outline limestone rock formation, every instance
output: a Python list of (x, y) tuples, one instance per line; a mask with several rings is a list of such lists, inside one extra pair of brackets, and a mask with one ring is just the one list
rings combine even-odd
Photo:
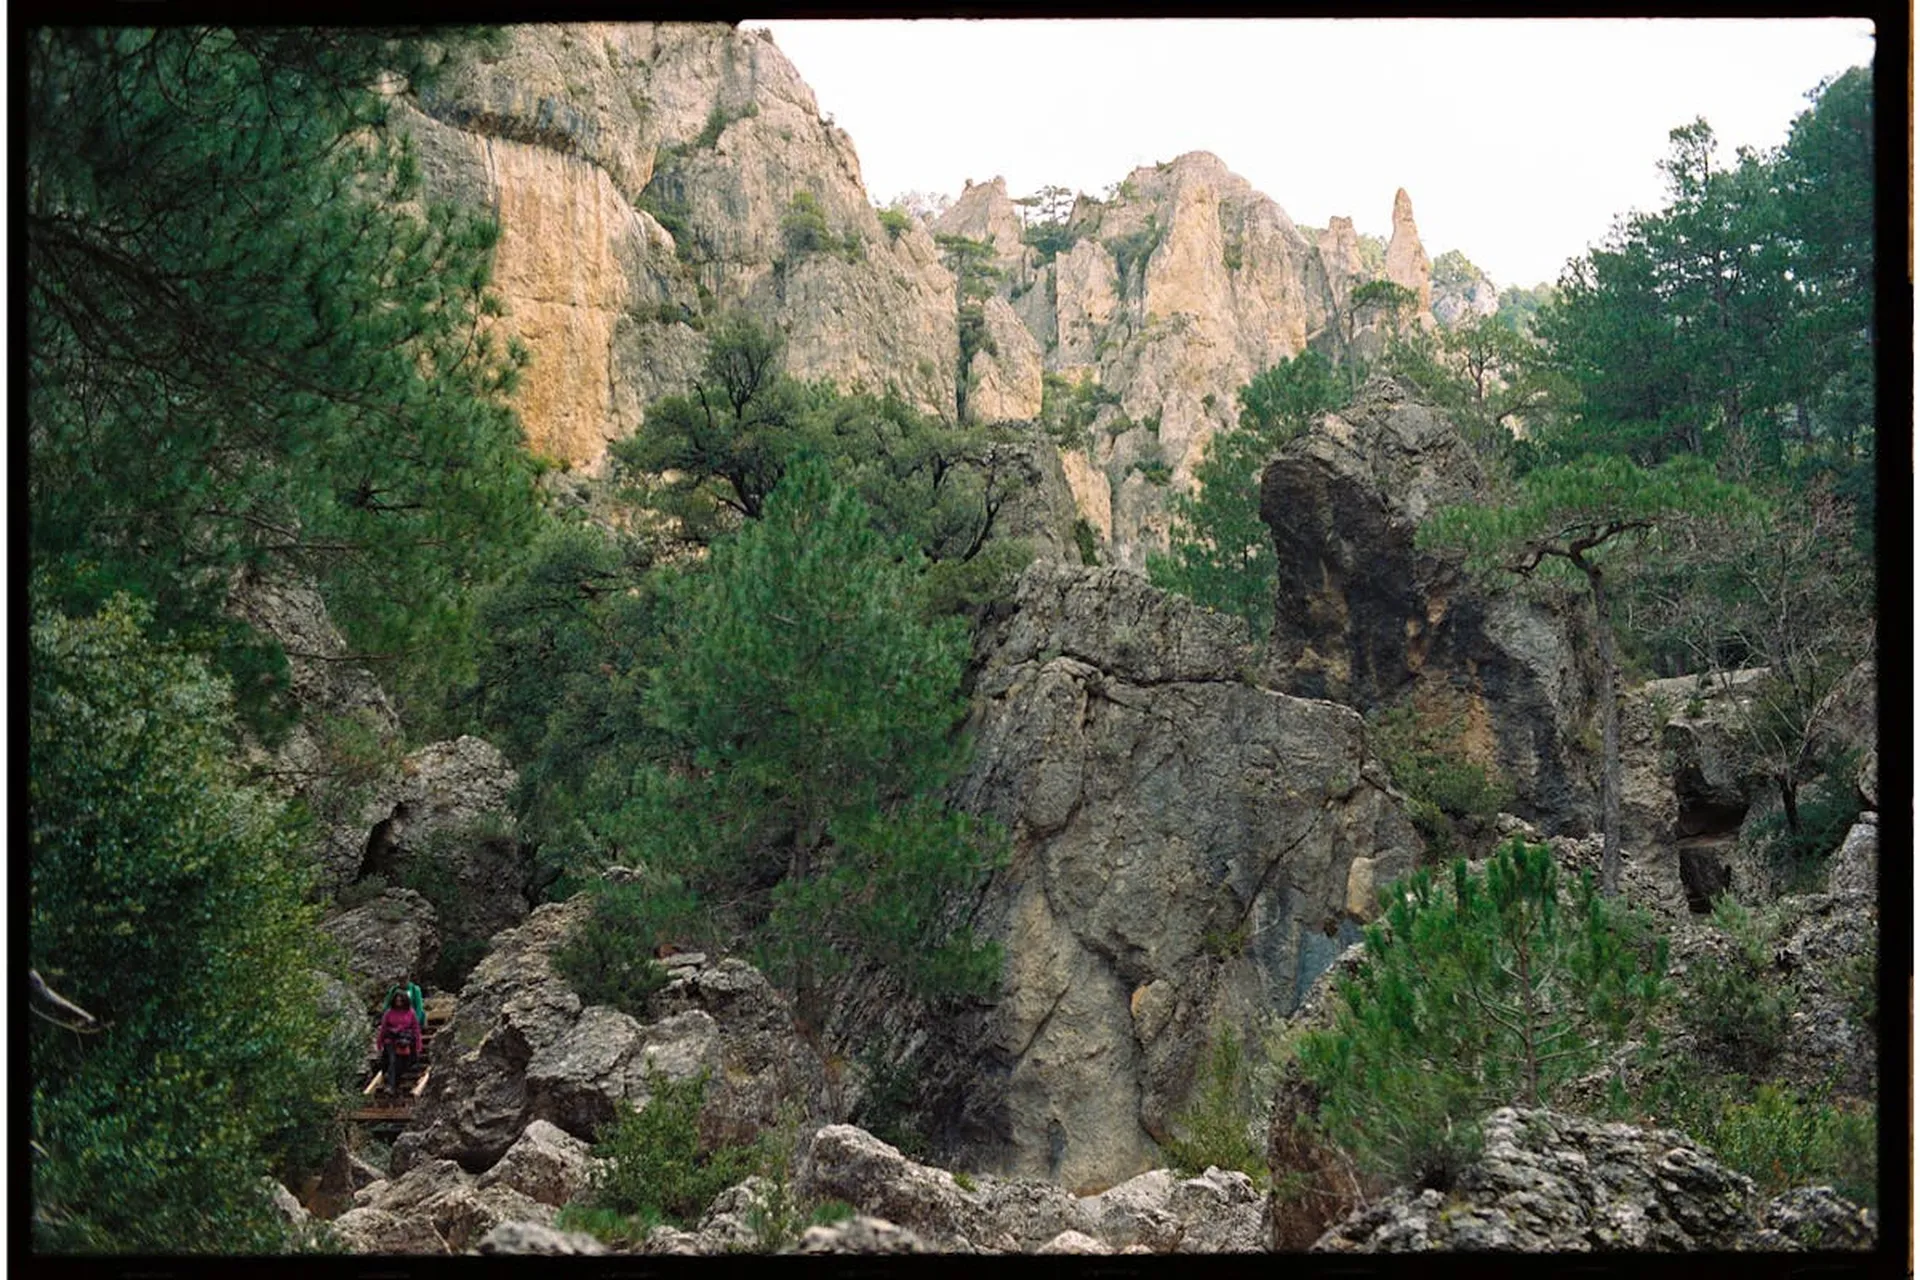
[(988, 423), (1011, 420), (1030, 421), (1039, 418), (1042, 402), (1042, 364), (1040, 347), (1007, 301), (995, 296), (983, 302), (985, 344), (974, 353), (968, 371), (967, 415), (973, 422)]
[(857, 1215), (853, 1218), (830, 1224), (810, 1226), (801, 1237), (795, 1252), (803, 1254), (913, 1254), (934, 1252), (911, 1230), (869, 1215)]
[(498, 1224), (480, 1239), (474, 1251), (482, 1255), (525, 1255), (570, 1256), (604, 1255), (609, 1251), (597, 1239), (584, 1233), (559, 1231), (553, 1228), (533, 1223), (510, 1221)]
[(897, 1224), (931, 1247), (950, 1252), (1251, 1252), (1263, 1248), (1263, 1206), (1247, 1175), (1210, 1169), (1197, 1178), (1181, 1179), (1164, 1169), (1151, 1170), (1099, 1195), (1077, 1198), (1054, 1183), (974, 1174), (963, 1184), (949, 1172), (909, 1160), (896, 1149), (852, 1125), (822, 1127), (811, 1138), (795, 1174), (795, 1191), (806, 1198), (842, 1200), (866, 1215)]
[[(702, 322), (720, 308), (745, 307), (789, 336), (788, 359), (795, 375), (880, 390), (891, 384), (925, 409), (950, 408), (957, 349), (952, 282), (923, 229), (895, 238), (884, 234), (867, 199), (850, 139), (821, 116), (815, 97), (768, 37), (718, 24), (584, 24), (513, 26), (498, 57), (467, 59), (427, 93), (396, 105), (394, 126), (414, 138), (428, 195), (490, 213), (501, 223), (494, 277), (507, 309), (500, 326), (531, 351), (518, 405), (534, 449), (580, 469), (599, 467), (607, 442), (639, 428), (646, 403), (686, 386), (703, 356)], [(814, 202), (834, 248), (798, 251), (787, 231), (798, 197)]]
[(581, 1141), (592, 1141), (621, 1103), (645, 1104), (650, 1067), (675, 1080), (712, 1072), (702, 1121), (718, 1132), (746, 1134), (774, 1126), (789, 1103), (818, 1115), (824, 1108), (823, 1064), (796, 1034), (788, 1007), (760, 974), (742, 961), (694, 954), (669, 957), (670, 983), (652, 997), (645, 1021), (604, 1006), (585, 1005), (551, 966), (551, 953), (592, 908), (584, 895), (535, 909), (522, 925), (499, 935), (466, 984), (454, 1017), (436, 1041), (434, 1072), (410, 1128), (396, 1141), (391, 1168), (398, 1175), (427, 1160), (452, 1159), (476, 1175), (494, 1167), (541, 1119)]
[(482, 1187), (475, 1178), (452, 1161), (440, 1160), (417, 1164), (402, 1176), (369, 1184), (355, 1194), (355, 1207), (331, 1222), (333, 1233), (352, 1253), (457, 1254), (478, 1246), (481, 1240), (504, 1223), (526, 1223), (551, 1228), (555, 1211), (502, 1182)]
[(1014, 289), (1030, 279), (1033, 254), (1023, 242), (1024, 225), (1008, 193), (1004, 178), (997, 176), (988, 182), (967, 185), (958, 199), (932, 222), (930, 229), (936, 236), (958, 236), (990, 245), (993, 251), (992, 265), (1001, 272), (1005, 283)]
[[(1317, 1252), (1389, 1252), (1437, 1250), (1488, 1250), (1546, 1252), (1713, 1250), (1790, 1247), (1776, 1228), (1762, 1238), (1751, 1180), (1724, 1167), (1678, 1132), (1602, 1123), (1541, 1109), (1503, 1108), (1484, 1121), (1485, 1150), (1460, 1176), (1451, 1192), (1399, 1188), (1329, 1231), (1313, 1246)], [(1854, 1222), (1859, 1211), (1825, 1205), (1800, 1214), (1814, 1222)], [(1860, 1237), (1840, 1227), (1834, 1233), (1856, 1247)], [(1772, 1213), (1777, 1222), (1793, 1211), (1785, 1205)]]
[(976, 697), (974, 762), (957, 795), (962, 805), (997, 818), (1013, 835), (1012, 863), (985, 890), (974, 928), (1004, 941), (1009, 962), (998, 1008), (939, 1030), (923, 1055), (930, 1073), (950, 1069), (943, 1128), (960, 1137), (956, 1157), (970, 1166), (1052, 1179), (1071, 1187), (1105, 1187), (1152, 1167), (1217, 1025), (1246, 1029), (1265, 1012), (1290, 1009), (1318, 972), (1359, 933), (1346, 908), (1353, 861), (1368, 858), (1382, 882), (1411, 868), (1419, 842), (1364, 748), (1361, 719), (1345, 707), (1286, 696), (1260, 685), (1232, 621), (1161, 592), (1126, 572), (1035, 565), (1021, 581), (1011, 614), (982, 642)]
[(1392, 212), (1392, 229), (1385, 256), (1385, 279), (1411, 291), (1417, 298), (1416, 321), (1428, 327), (1433, 326), (1431, 263), (1421, 243), (1413, 216), (1411, 200), (1404, 188), (1396, 191)]
[(1478, 463), (1452, 426), (1389, 379), (1368, 382), (1354, 404), (1284, 445), (1262, 476), (1261, 515), (1273, 533), (1279, 582), (1273, 638), (1275, 680), (1290, 694), (1334, 699), (1368, 711), (1401, 700), (1463, 703), (1464, 744), (1470, 756), (1499, 768), (1517, 789), (1523, 813), (1553, 831), (1590, 829), (1598, 813), (1578, 734), (1594, 695), (1574, 618), (1514, 592), (1491, 597), (1463, 582), (1453, 561), (1414, 548), (1415, 528), (1434, 509), (1471, 499), (1482, 483)]
[(426, 884), (443, 905), (445, 932), (485, 938), (522, 920), (530, 908), (531, 861), (517, 838), (510, 800), (518, 775), (499, 750), (484, 740), (470, 735), (428, 745), (400, 759), (397, 770), (372, 784), (355, 821), (336, 823), (328, 835), (329, 867), (344, 868), (353, 857), (352, 880), (378, 876), (392, 883)]
[[(441, 943), (434, 906), (420, 893), (406, 888), (389, 888), (365, 903), (331, 912), (323, 919), (321, 928), (340, 945), (351, 980), (350, 998), (357, 1012), (377, 1010), (386, 991), (396, 983), (424, 975), (438, 963)], [(367, 1021), (364, 1031), (369, 1039), (373, 1028)]]
[(1862, 813), (1850, 829), (1843, 843), (1833, 856), (1828, 875), (1828, 893), (1836, 895), (1854, 893), (1871, 895), (1877, 893), (1879, 881), (1878, 856), (1878, 814), (1870, 810)]

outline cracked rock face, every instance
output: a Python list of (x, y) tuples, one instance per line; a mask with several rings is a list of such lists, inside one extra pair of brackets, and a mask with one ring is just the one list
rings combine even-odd
[(1282, 695), (1250, 679), (1250, 655), (1231, 622), (1122, 572), (1037, 565), (1022, 579), (1013, 614), (985, 642), (976, 694), (975, 757), (958, 800), (999, 820), (1013, 834), (1012, 860), (986, 890), (975, 927), (1004, 941), (1008, 958), (1003, 997), (973, 1045), (957, 1045), (973, 1084), (958, 1105), (974, 1138), (961, 1161), (1082, 1189), (1105, 1188), (1153, 1167), (1218, 1025), (1247, 1033), (1268, 1013), (1289, 1011), (1321, 969), (1359, 935), (1347, 895), (1356, 859), (1382, 884), (1410, 869), (1420, 844), (1364, 748), (1360, 716), (1345, 707)]
[(1859, 1247), (1871, 1232), (1870, 1218), (1834, 1195), (1790, 1194), (1775, 1201), (1757, 1218), (1753, 1182), (1718, 1163), (1679, 1132), (1609, 1124), (1541, 1109), (1502, 1108), (1484, 1121), (1485, 1153), (1464, 1171), (1452, 1192), (1400, 1188), (1324, 1234), (1313, 1248), (1324, 1252), (1393, 1252), (1439, 1250), (1490, 1250), (1542, 1252), (1726, 1250), (1806, 1247), (1783, 1236), (1781, 1224), (1827, 1247)]
[[(587, 472), (601, 467), (608, 442), (641, 428), (647, 404), (687, 387), (704, 356), (705, 338), (688, 320), (742, 306), (789, 337), (788, 364), (796, 376), (879, 390), (891, 384), (923, 409), (951, 408), (958, 348), (952, 280), (924, 228), (893, 239), (882, 230), (865, 192), (852, 141), (821, 114), (815, 96), (768, 37), (719, 23), (557, 23), (510, 26), (502, 52), (452, 68), (428, 93), (396, 103), (395, 126), (415, 140), (427, 194), (497, 218), (500, 228), (493, 279), (507, 310), (500, 324), (532, 353), (515, 401), (534, 450)], [(851, 244), (850, 252), (788, 258), (781, 222), (802, 190), (814, 197), (833, 236)]]
[(1261, 518), (1273, 532), (1279, 578), (1273, 638), (1274, 668), (1281, 688), (1301, 696), (1333, 699), (1366, 710), (1408, 698), (1464, 699), (1465, 747), (1483, 764), (1497, 765), (1519, 792), (1516, 811), (1553, 833), (1591, 829), (1599, 813), (1577, 732), (1593, 697), (1579, 618), (1511, 593), (1491, 597), (1463, 582), (1453, 561), (1414, 547), (1415, 531), (1430, 512), (1477, 497), (1483, 483), (1479, 466), (1452, 425), (1389, 379), (1375, 379), (1354, 404), (1283, 446), (1262, 475)]

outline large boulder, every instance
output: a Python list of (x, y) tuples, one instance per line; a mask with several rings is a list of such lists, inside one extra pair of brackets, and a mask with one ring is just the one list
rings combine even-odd
[(1460, 715), (1463, 749), (1475, 762), (1498, 769), (1517, 789), (1516, 813), (1558, 833), (1591, 829), (1599, 811), (1579, 728), (1590, 719), (1596, 686), (1579, 615), (1509, 592), (1492, 596), (1466, 583), (1454, 559), (1415, 547), (1416, 529), (1433, 511), (1477, 498), (1485, 481), (1470, 448), (1450, 423), (1388, 378), (1368, 382), (1355, 402), (1284, 445), (1261, 475), (1261, 517), (1271, 530), (1279, 566), (1273, 642), (1275, 680), (1284, 691), (1303, 697), (1330, 698), (1365, 711), (1404, 700), (1442, 702)]
[(362, 1011), (379, 1009), (383, 996), (393, 985), (426, 974), (439, 960), (441, 941), (435, 908), (422, 894), (410, 889), (389, 887), (367, 902), (331, 911), (323, 918), (321, 928), (338, 944), (343, 953), (356, 1014), (370, 1037), (373, 1028)]
[(508, 1221), (496, 1225), (479, 1240), (473, 1252), (483, 1255), (525, 1255), (570, 1256), (604, 1255), (608, 1252), (607, 1247), (591, 1235), (575, 1232), (565, 1232), (535, 1223)]
[(1722, 1165), (1679, 1132), (1600, 1122), (1543, 1109), (1503, 1108), (1485, 1118), (1485, 1149), (1449, 1190), (1398, 1188), (1330, 1229), (1313, 1247), (1320, 1252), (1503, 1251), (1548, 1252), (1633, 1251), (1722, 1251), (1873, 1248), (1877, 1223), (1873, 1214), (1821, 1187), (1795, 1189), (1761, 1206), (1750, 1179)]
[(962, 806), (995, 818), (1012, 834), (1012, 862), (984, 890), (973, 927), (1005, 944), (1008, 961), (998, 1007), (930, 1027), (920, 1056), (938, 1132), (955, 1138), (940, 1158), (1002, 1173), (1051, 1178), (1075, 1189), (1098, 1190), (1155, 1166), (1206, 1049), (1223, 1023), (1246, 1035), (1269, 1013), (1290, 1010), (1321, 969), (1360, 935), (1347, 893), (1357, 860), (1382, 884), (1412, 868), (1420, 843), (1365, 747), (1361, 717), (1335, 704), (1290, 697), (1263, 686), (1235, 622), (1121, 572), (1036, 565), (1022, 578), (1010, 614), (982, 640), (975, 697), (973, 762), (957, 793)]
[(1391, 1252), (1439, 1250), (1591, 1251), (1598, 1250), (1727, 1250), (1739, 1247), (1754, 1228), (1752, 1181), (1718, 1163), (1678, 1132), (1599, 1122), (1540, 1109), (1503, 1108), (1485, 1119), (1483, 1154), (1462, 1172), (1452, 1190), (1398, 1188), (1327, 1232), (1313, 1247), (1318, 1252)]
[(951, 1252), (1252, 1252), (1264, 1248), (1264, 1204), (1246, 1174), (1210, 1169), (1198, 1177), (1182, 1179), (1164, 1169), (1151, 1170), (1096, 1196), (1077, 1198), (1053, 1183), (1023, 1178), (1004, 1179), (984, 1174), (961, 1178), (945, 1170), (916, 1162), (854, 1125), (834, 1125), (821, 1128), (811, 1137), (795, 1173), (795, 1192), (804, 1199), (844, 1201), (861, 1214), (898, 1224), (932, 1247)]
[(1830, 894), (1875, 894), (1878, 890), (1878, 814), (1870, 810), (1861, 813), (1833, 857), (1829, 867), (1827, 888)]
[(824, 1070), (817, 1054), (800, 1039), (785, 1001), (754, 968), (737, 959), (688, 954), (668, 958), (669, 983), (651, 998), (645, 1019), (582, 1001), (551, 965), (552, 952), (590, 915), (591, 900), (584, 895), (536, 909), (521, 926), (499, 935), (464, 987), (457, 1010), (436, 1042), (434, 1070), (410, 1128), (396, 1141), (392, 1165), (398, 1174), (427, 1159), (446, 1158), (477, 1174), (489, 1170), (521, 1142), (529, 1148), (508, 1161), (511, 1166), (571, 1163), (571, 1154), (539, 1120), (586, 1143), (626, 1105), (645, 1105), (653, 1070), (679, 1081), (707, 1071), (711, 1080), (701, 1118), (704, 1132), (745, 1137), (774, 1126), (790, 1105), (818, 1115), (825, 1107)]
[(482, 1189), (497, 1184), (508, 1186), (538, 1202), (557, 1208), (581, 1196), (589, 1186), (593, 1163), (589, 1144), (544, 1120), (534, 1120), (494, 1166), (478, 1178), (476, 1185)]
[(551, 1227), (555, 1212), (551, 1206), (540, 1203), (501, 1181), (483, 1186), (451, 1160), (419, 1162), (396, 1179), (376, 1181), (354, 1194), (355, 1207), (334, 1221), (333, 1230), (351, 1252), (398, 1253), (460, 1253), (474, 1247), (500, 1224), (514, 1222)]

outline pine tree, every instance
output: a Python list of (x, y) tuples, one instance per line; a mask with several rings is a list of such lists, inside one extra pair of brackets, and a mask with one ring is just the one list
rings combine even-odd
[(1619, 891), (1620, 761), (1618, 689), (1620, 681), (1615, 645), (1612, 597), (1614, 572), (1654, 546), (1662, 530), (1685, 523), (1690, 517), (1750, 509), (1754, 499), (1744, 488), (1717, 480), (1706, 461), (1691, 455), (1678, 456), (1655, 468), (1644, 468), (1617, 454), (1587, 456), (1569, 464), (1530, 471), (1506, 492), (1494, 494), (1485, 503), (1454, 506), (1433, 513), (1416, 533), (1418, 545), (1464, 551), (1469, 570), (1484, 575), (1505, 573), (1524, 578), (1561, 573), (1589, 598), (1594, 618), (1592, 634), (1600, 677), (1599, 708), (1602, 724), (1602, 892), (1611, 897)]
[(817, 1019), (820, 983), (844, 963), (881, 962), (933, 993), (983, 990), (997, 975), (997, 952), (977, 945), (957, 917), (958, 899), (991, 866), (995, 845), (987, 829), (941, 805), (940, 792), (964, 759), (955, 731), (965, 709), (959, 683), (966, 652), (965, 627), (956, 619), (923, 621), (912, 550), (875, 532), (869, 510), (817, 459), (801, 459), (769, 497), (762, 518), (714, 546), (709, 565), (684, 577), (676, 591), (670, 653), (644, 695), (648, 721), (678, 744), (673, 764), (642, 770), (635, 799), (618, 818), (615, 836), (654, 872), (675, 878), (724, 931), (736, 931), (756, 943), (772, 975), (795, 988), (803, 1016)]
[(531, 464), (505, 400), (520, 362), (486, 333), (492, 223), (436, 205), (420, 208), (418, 166), (405, 143), (383, 127), (390, 88), (429, 77), (434, 46), (386, 30), (37, 28), (26, 35), (28, 114), (24, 193), (30, 549), (54, 604), (87, 613), (118, 588), (151, 598), (159, 623), (239, 676), (242, 705), (253, 709), (271, 658), (220, 609), (236, 566), (291, 568), (314, 577), (351, 643), (386, 674), (442, 668), (458, 657), (466, 588), (498, 567), (535, 511)]
[(1340, 985), (1341, 1002), (1332, 1028), (1306, 1036), (1300, 1050), (1302, 1068), (1320, 1095), (1320, 1125), (1377, 1172), (1443, 1186), (1475, 1152), (1479, 1117), (1502, 1105), (1544, 1105), (1639, 1026), (1663, 994), (1664, 939), (1648, 949), (1643, 928), (1598, 896), (1589, 876), (1564, 889), (1550, 849), (1515, 839), (1495, 852), (1481, 872), (1458, 860), (1444, 882), (1425, 869), (1381, 892), (1385, 918), (1367, 929), (1365, 960), (1355, 977)]
[(1316, 352), (1308, 351), (1262, 371), (1237, 393), (1241, 409), (1238, 427), (1214, 434), (1194, 471), (1196, 491), (1172, 498), (1173, 524), (1166, 556), (1149, 556), (1149, 575), (1155, 585), (1243, 619), (1252, 638), (1262, 638), (1271, 627), (1277, 584), (1277, 562), (1271, 533), (1259, 515), (1260, 472), (1280, 444), (1306, 430), (1312, 420), (1338, 403), (1341, 397), (1331, 364)]

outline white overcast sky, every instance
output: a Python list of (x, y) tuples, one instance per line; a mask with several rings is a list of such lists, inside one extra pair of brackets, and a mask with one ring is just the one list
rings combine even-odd
[(1615, 215), (1662, 204), (1661, 160), (1670, 129), (1705, 116), (1723, 145), (1777, 146), (1821, 79), (1873, 59), (1872, 24), (1859, 19), (1158, 20), (894, 20), (761, 22), (817, 95), (821, 109), (854, 138), (869, 196), (883, 201), (910, 189), (956, 195), (965, 181), (1004, 176), (1014, 197), (1051, 183), (1097, 195), (1136, 166), (1210, 150), (1304, 225), (1350, 215), (1360, 232), (1387, 235), (1395, 188), (1407, 188), (1428, 254), (1459, 248), (1504, 286), (1555, 280), (1563, 263), (1605, 235)]

